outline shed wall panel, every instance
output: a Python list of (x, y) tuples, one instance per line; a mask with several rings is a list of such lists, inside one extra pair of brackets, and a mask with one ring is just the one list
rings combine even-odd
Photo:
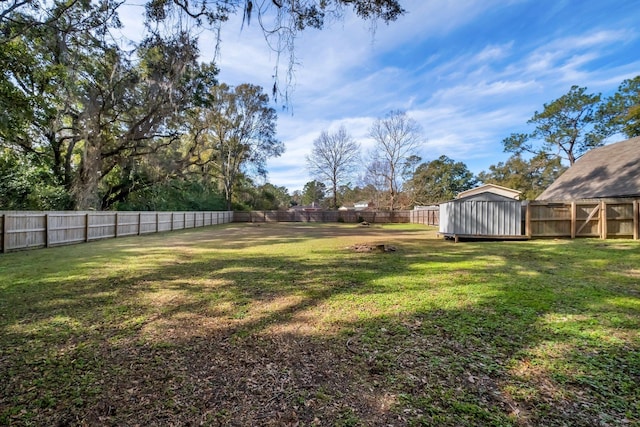
[(520, 201), (465, 200), (456, 200), (440, 205), (440, 233), (449, 235), (486, 236), (522, 236), (522, 207)]

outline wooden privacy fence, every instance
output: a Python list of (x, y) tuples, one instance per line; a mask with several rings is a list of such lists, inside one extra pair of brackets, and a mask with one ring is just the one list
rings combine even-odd
[(628, 238), (639, 239), (640, 231), (640, 201), (628, 199), (605, 199), (601, 200), (592, 200), (565, 202), (529, 202), (526, 208), (526, 217), (525, 234), (529, 237), (593, 237), (605, 239), (610, 238)]
[[(440, 213), (438, 208), (422, 210), (404, 211), (308, 211), (194, 212), (83, 212), (78, 211), (42, 212), (0, 211), (0, 252), (23, 249), (45, 247), (86, 242), (94, 240), (200, 227), (232, 222), (337, 222), (356, 223), (362, 221), (373, 223), (416, 223), (428, 225), (439, 225)], [(523, 236), (530, 238), (565, 237), (625, 238), (640, 239), (640, 200), (622, 199), (607, 199), (564, 202), (543, 202), (533, 201), (524, 203), (525, 222)]]
[(419, 224), (437, 226), (440, 224), (440, 211), (439, 207), (435, 206), (433, 207), (429, 207), (425, 209), (418, 209), (410, 211), (410, 222)]
[(356, 223), (364, 221), (371, 223), (417, 223), (429, 225), (438, 225), (438, 214), (437, 210), (411, 211), (406, 210), (398, 211), (266, 211), (234, 212), (234, 222), (335, 222)]
[(46, 247), (86, 242), (94, 240), (192, 228), (228, 223), (233, 220), (233, 212), (115, 212), (73, 211), (51, 212), (0, 212), (0, 252), (7, 252), (11, 250)]

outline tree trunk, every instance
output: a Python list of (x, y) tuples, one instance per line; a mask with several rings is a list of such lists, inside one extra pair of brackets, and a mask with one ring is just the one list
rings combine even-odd
[(100, 166), (101, 162), (100, 154), (100, 150), (86, 141), (85, 147), (79, 170), (75, 178), (72, 188), (72, 194), (74, 202), (74, 207), (76, 210), (99, 209), (101, 203), (98, 193), (98, 185), (101, 178), (101, 170)]

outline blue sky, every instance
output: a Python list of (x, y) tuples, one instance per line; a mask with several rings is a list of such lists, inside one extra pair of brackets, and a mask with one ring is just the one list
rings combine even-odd
[[(407, 14), (389, 25), (379, 23), (373, 33), (370, 25), (349, 14), (321, 31), (309, 30), (296, 39), (296, 65), (289, 110), (278, 109), (278, 138), (285, 143), (286, 151), (280, 158), (270, 160), (268, 181), (292, 190), (300, 189), (311, 179), (306, 170), (304, 156), (310, 153), (313, 143), (323, 130), (333, 131), (342, 125), (367, 150), (373, 146), (367, 132), (373, 121), (392, 110), (402, 109), (422, 126), (424, 140), (419, 153), (425, 162), (443, 155), (465, 163), (474, 174), (510, 156), (503, 152), (501, 141), (511, 133), (529, 131), (526, 121), (545, 104), (566, 93), (572, 85), (586, 86), (590, 93), (613, 94), (622, 81), (640, 75), (640, 0), (610, 2), (602, 0), (563, 1), (559, 0), (467, 0), (445, 1), (403, 0)], [(234, 85), (246, 82), (262, 85), (269, 93), (277, 57), (267, 48), (256, 24), (241, 29), (241, 19), (235, 18), (226, 23), (221, 32), (222, 44), (217, 62), (221, 70), (218, 80)], [(201, 40), (203, 59), (212, 59), (215, 42), (211, 35), (204, 33)], [(286, 72), (287, 62), (280, 62), (280, 73)], [(133, 17), (122, 16), (124, 24)]]

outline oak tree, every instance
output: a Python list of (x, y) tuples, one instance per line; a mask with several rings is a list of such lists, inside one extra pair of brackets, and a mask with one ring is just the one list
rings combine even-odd
[(458, 193), (473, 188), (477, 181), (473, 174), (463, 162), (457, 162), (442, 154), (439, 158), (432, 161), (420, 164), (416, 169), (411, 179), (407, 184), (410, 190), (415, 205), (427, 205), (447, 201), (455, 198)]

